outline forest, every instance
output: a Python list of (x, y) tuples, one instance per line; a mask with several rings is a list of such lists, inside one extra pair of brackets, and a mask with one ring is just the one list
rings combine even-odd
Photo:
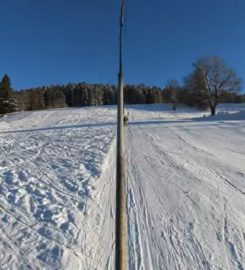
[[(214, 115), (217, 104), (222, 103), (241, 103), (245, 102), (245, 95), (241, 91), (242, 81), (231, 68), (227, 67), (223, 59), (218, 57), (201, 57), (193, 65), (193, 72), (184, 78), (184, 82), (181, 86), (176, 80), (171, 80), (163, 87), (151, 86), (147, 86), (143, 84), (135, 85), (124, 85), (124, 96), (125, 104), (143, 104), (166, 103), (171, 103), (173, 107), (173, 111), (177, 109), (179, 103), (206, 109), (210, 108), (212, 115)], [(117, 86), (108, 84), (90, 84), (85, 82), (77, 83), (71, 83), (63, 85), (55, 85), (45, 86), (15, 91), (11, 86), (11, 78), (5, 74), (0, 83), (0, 115), (17, 111), (25, 111), (67, 107), (95, 106), (102, 105), (115, 105), (117, 100)]]

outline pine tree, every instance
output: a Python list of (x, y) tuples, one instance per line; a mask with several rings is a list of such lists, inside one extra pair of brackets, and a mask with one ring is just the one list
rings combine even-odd
[(65, 101), (65, 96), (63, 92), (56, 86), (51, 87), (53, 88), (49, 88), (45, 90), (44, 95), (45, 107), (48, 108), (59, 108), (64, 107), (66, 106)]
[(17, 102), (14, 96), (13, 95), (11, 87), (11, 83), (10, 79), (8, 75), (4, 75), (0, 84), (0, 114), (3, 114), (13, 112), (17, 110)]
[(89, 100), (88, 89), (84, 87), (82, 90), (82, 94), (81, 92), (82, 98), (82, 106), (88, 106), (89, 104)]

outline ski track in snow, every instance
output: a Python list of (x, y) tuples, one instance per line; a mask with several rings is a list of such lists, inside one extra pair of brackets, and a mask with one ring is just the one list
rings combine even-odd
[[(0, 269), (98, 269), (98, 266), (110, 267), (113, 262), (113, 247), (114, 235), (112, 210), (113, 202), (111, 193), (113, 182), (108, 180), (106, 176), (113, 180), (111, 168), (107, 168), (113, 154), (110, 149), (111, 144), (114, 145), (115, 129), (115, 108), (106, 108), (86, 109), (67, 109), (18, 113), (7, 116), (1, 123), (0, 144), (0, 248)], [(112, 124), (103, 126), (108, 121)], [(103, 177), (99, 178), (103, 173)]]
[[(228, 270), (232, 269), (245, 270), (245, 107), (241, 105), (221, 105), (219, 111), (230, 111), (230, 114), (222, 113), (213, 118), (203, 117), (206, 113), (183, 107), (173, 113), (168, 105), (134, 105), (127, 108), (130, 120), (126, 130), (128, 242), (130, 270), (187, 269)], [(114, 269), (115, 175), (115, 156), (116, 106), (90, 108), (75, 108), (17, 113), (3, 116), (0, 121), (0, 269), (77, 269), (85, 270)]]
[(170, 123), (155, 124), (154, 122), (140, 125), (129, 125), (127, 132), (127, 157), (128, 161), (127, 176), (128, 181), (129, 249), (129, 257), (130, 269), (231, 269), (245, 270), (245, 252), (244, 243), (245, 221), (245, 157), (244, 153), (245, 139), (245, 122), (233, 123), (234, 127), (230, 127), (231, 123), (219, 122), (210, 123), (206, 122)]

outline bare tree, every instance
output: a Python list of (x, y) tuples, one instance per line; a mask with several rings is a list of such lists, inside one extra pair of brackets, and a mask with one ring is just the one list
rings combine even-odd
[(188, 86), (193, 92), (199, 96), (200, 100), (204, 103), (206, 102), (210, 108), (211, 112), (211, 116), (216, 114), (216, 107), (219, 103), (223, 93), (230, 92), (239, 92), (241, 88), (241, 80), (236, 74), (233, 69), (226, 66), (226, 64), (222, 58), (215, 56), (210, 56), (208, 57), (203, 57), (197, 60), (194, 64), (194, 69), (191, 75), (186, 80)]

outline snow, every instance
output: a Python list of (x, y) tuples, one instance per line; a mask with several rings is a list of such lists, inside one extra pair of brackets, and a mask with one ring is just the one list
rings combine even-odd
[[(98, 178), (106, 167), (107, 156), (110, 146), (114, 144), (115, 130), (115, 125), (106, 123), (115, 119), (115, 109), (105, 108), (68, 109), (17, 113), (4, 116), (1, 122), (0, 147), (0, 252), (1, 269), (63, 269), (88, 269), (92, 259), (99, 254), (93, 254), (95, 249), (103, 248), (103, 243), (98, 243), (99, 225), (105, 215), (99, 215), (102, 207), (99, 203), (100, 198), (106, 195), (107, 190), (102, 194), (104, 184), (106, 188), (108, 183), (101, 180), (98, 187)], [(93, 261), (94, 266), (99, 262), (99, 258)], [(96, 195), (99, 201), (94, 200)], [(89, 218), (92, 212), (93, 217)], [(90, 241), (94, 241), (94, 245)]]
[[(145, 270), (152, 269), (245, 269), (245, 105), (233, 104), (223, 104), (219, 106), (217, 116), (209, 117), (207, 112), (202, 112), (180, 105), (176, 112), (171, 111), (171, 105), (160, 105), (135, 105), (127, 106), (129, 121), (126, 131), (126, 158), (128, 232), (129, 260), (129, 269)], [(114, 269), (115, 150), (116, 118), (116, 106), (106, 106), (104, 107), (77, 108), (15, 113), (0, 118), (0, 269)]]

